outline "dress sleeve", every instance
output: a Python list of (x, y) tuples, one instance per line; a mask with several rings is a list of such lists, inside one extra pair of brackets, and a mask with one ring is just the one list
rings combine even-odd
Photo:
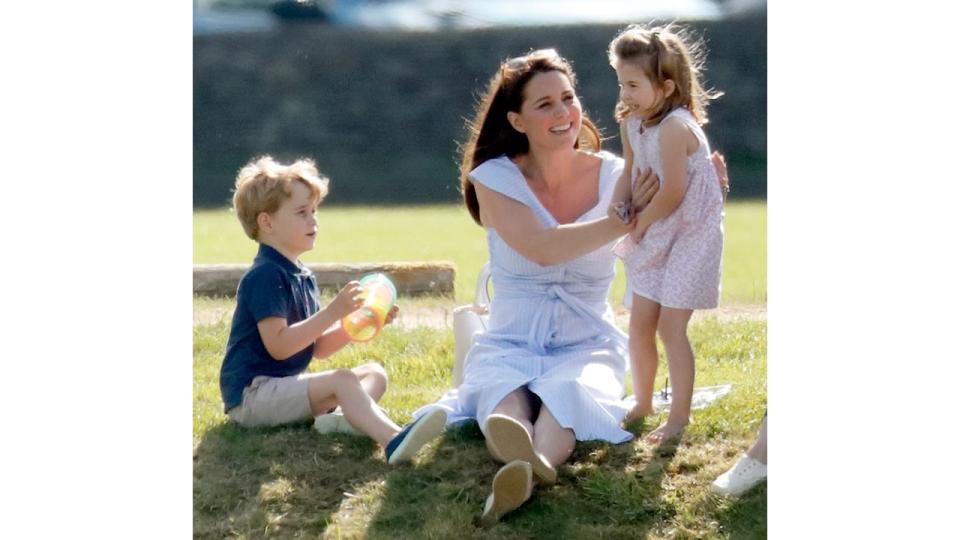
[(548, 226), (555, 226), (556, 222), (534, 196), (522, 174), (514, 163), (504, 155), (497, 158), (486, 161), (471, 171), (468, 176), (471, 182), (481, 184), (485, 187), (517, 201), (531, 209), (540, 220)]
[(603, 161), (600, 178), (600, 200), (601, 204), (604, 209), (610, 204), (616, 185), (625, 165), (624, 159), (609, 152), (605, 151), (601, 151), (599, 155)]

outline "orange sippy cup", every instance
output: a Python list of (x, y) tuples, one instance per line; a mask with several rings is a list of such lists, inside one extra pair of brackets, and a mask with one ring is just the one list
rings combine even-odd
[(384, 273), (374, 273), (363, 277), (359, 282), (365, 296), (363, 306), (345, 317), (341, 321), (342, 327), (353, 342), (366, 342), (374, 338), (380, 331), (385, 324), (387, 316), (396, 303), (397, 292), (395, 286)]

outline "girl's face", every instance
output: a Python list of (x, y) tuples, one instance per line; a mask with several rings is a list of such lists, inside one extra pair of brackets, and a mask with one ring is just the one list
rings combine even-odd
[(616, 72), (620, 89), (619, 98), (633, 113), (642, 119), (646, 119), (654, 114), (656, 106), (664, 99), (664, 92), (647, 77), (642, 68), (633, 63), (617, 60), (613, 66)]
[(531, 78), (524, 89), (524, 98), (519, 112), (508, 112), (508, 119), (514, 128), (527, 136), (531, 147), (566, 148), (573, 148), (579, 136), (582, 119), (582, 111), (580, 103), (569, 80), (565, 74), (559, 71), (539, 72)]

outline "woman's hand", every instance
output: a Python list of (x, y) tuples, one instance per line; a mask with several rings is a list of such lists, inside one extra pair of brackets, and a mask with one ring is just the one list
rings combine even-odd
[(632, 200), (634, 215), (639, 214), (650, 202), (659, 189), (660, 185), (657, 175), (653, 173), (652, 169), (647, 168), (641, 172), (636, 181)]
[(725, 162), (723, 155), (716, 151), (711, 156), (711, 160), (715, 168), (723, 195), (724, 199), (725, 199), (730, 190), (728, 171)]

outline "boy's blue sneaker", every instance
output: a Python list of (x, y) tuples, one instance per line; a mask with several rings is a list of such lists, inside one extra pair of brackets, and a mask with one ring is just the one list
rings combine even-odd
[(421, 447), (441, 434), (446, 423), (446, 412), (439, 408), (433, 408), (418, 419), (407, 425), (394, 438), (390, 440), (385, 449), (388, 464), (395, 464), (410, 460)]

